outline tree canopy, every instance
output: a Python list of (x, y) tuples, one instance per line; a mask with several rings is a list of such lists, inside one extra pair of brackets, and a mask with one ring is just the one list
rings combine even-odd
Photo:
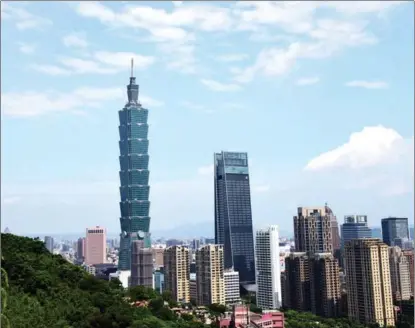
[[(115, 280), (109, 282), (95, 278), (79, 267), (70, 263), (59, 255), (54, 255), (49, 252), (41, 241), (9, 234), (1, 234), (2, 263), (2, 301), (7, 299), (7, 306), (2, 303), (2, 326), (7, 322), (11, 328), (48, 328), (52, 327), (61, 328), (204, 328), (202, 323), (180, 318), (164, 304), (164, 299), (151, 288), (139, 287), (134, 287), (125, 292), (119, 281)], [(136, 300), (149, 300), (149, 307), (134, 307), (129, 304)], [(165, 294), (166, 302), (170, 301), (169, 294)]]

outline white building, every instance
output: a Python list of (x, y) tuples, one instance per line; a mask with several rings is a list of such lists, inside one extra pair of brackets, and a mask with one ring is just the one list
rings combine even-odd
[(235, 304), (240, 302), (240, 292), (239, 273), (236, 271), (234, 271), (231, 269), (224, 271), (225, 296), (225, 302), (227, 305), (230, 304)]
[(130, 285), (131, 270), (123, 270), (121, 271), (117, 271), (114, 273), (110, 273), (109, 278), (109, 280), (115, 279), (115, 278), (119, 279), (121, 283), (124, 288), (128, 288)]
[(278, 309), (282, 306), (281, 283), (280, 260), (279, 239), (278, 226), (274, 225), (264, 230), (258, 230), (256, 233), (256, 254), (257, 276), (257, 306), (263, 309)]

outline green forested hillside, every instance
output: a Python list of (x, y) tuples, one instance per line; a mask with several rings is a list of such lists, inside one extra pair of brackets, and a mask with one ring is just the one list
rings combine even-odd
[[(102, 328), (201, 328), (203, 324), (196, 322), (180, 320), (167, 308), (161, 304), (161, 309), (133, 308), (125, 301), (124, 292), (118, 282), (108, 282), (99, 280), (85, 272), (80, 268), (69, 263), (59, 255), (51, 255), (40, 241), (8, 234), (1, 234), (2, 267), (8, 275), (8, 285), (4, 292), (7, 296), (7, 305), (3, 313), (7, 319), (3, 319), (2, 327), (9, 322), (10, 328), (85, 328), (89, 327)], [(168, 320), (160, 320), (156, 315), (161, 317)]]

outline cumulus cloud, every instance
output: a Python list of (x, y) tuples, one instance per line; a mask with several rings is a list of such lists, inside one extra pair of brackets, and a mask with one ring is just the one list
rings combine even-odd
[(413, 138), (406, 140), (398, 133), (393, 129), (384, 127), (380, 125), (372, 127), (365, 127), (361, 132), (352, 133), (348, 141), (344, 144), (334, 149), (320, 155), (309, 161), (305, 168), (307, 170), (322, 170), (339, 167), (344, 167), (352, 169), (356, 169), (370, 167), (382, 164), (387, 164), (394, 163), (400, 160), (402, 156), (406, 155), (410, 152), (412, 147), (410, 143)]

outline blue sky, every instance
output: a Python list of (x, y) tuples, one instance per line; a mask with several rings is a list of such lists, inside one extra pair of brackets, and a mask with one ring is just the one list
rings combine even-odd
[(130, 61), (134, 56), (141, 101), (150, 111), (151, 229), (159, 230), (192, 223), (213, 221), (213, 153), (222, 150), (247, 151), (249, 155), (254, 225), (258, 228), (277, 223), (283, 230), (292, 230), (292, 218), (298, 206), (321, 206), (327, 201), (341, 222), (346, 214), (368, 214), (370, 225), (378, 225), (384, 216), (406, 216), (413, 220), (414, 32), (413, 3), (404, 1), (332, 2), (135, 2), (120, 1), (95, 3), (83, 2), (2, 2), (1, 96), (2, 114), (2, 225), (17, 233), (42, 233), (83, 232), (86, 226), (102, 225), (115, 234), (119, 230), (118, 155), (118, 112), (125, 104)]

